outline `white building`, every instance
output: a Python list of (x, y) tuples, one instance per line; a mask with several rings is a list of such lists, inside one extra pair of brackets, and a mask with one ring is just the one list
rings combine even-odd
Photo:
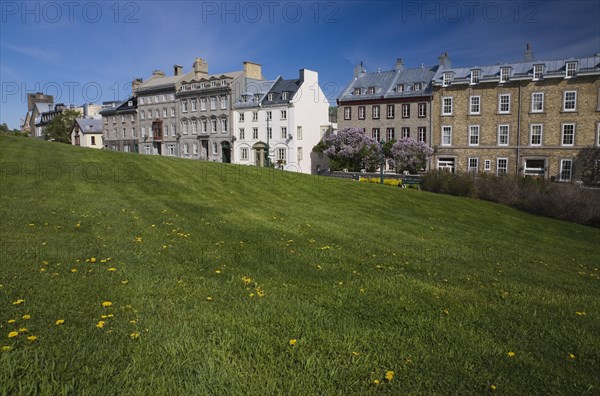
[(100, 119), (76, 118), (71, 131), (71, 144), (77, 146), (101, 149), (103, 148), (103, 139), (102, 120)]
[(234, 150), (234, 163), (241, 164), (263, 166), (271, 165), (286, 170), (305, 173), (317, 173), (318, 165), (316, 159), (311, 157), (312, 149), (331, 127), (328, 115), (329, 104), (318, 83), (318, 72), (301, 68), (298, 79), (287, 80), (280, 77), (273, 81), (260, 81), (246, 78), (246, 88), (234, 104), (233, 116)]

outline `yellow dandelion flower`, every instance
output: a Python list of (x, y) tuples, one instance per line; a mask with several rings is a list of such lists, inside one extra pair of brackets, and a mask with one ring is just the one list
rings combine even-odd
[(112, 306), (112, 302), (109, 301), (105, 301), (100, 304), (104, 307), (108, 307)]
[(42, 267), (41, 269), (40, 267), (40, 271), (41, 273), (46, 272), (46, 269)]
[(11, 304), (15, 305), (19, 305), (25, 302), (25, 300), (23, 299), (18, 299)]
[(21, 333), (25, 333), (29, 330), (28, 329), (23, 327), (24, 328), (19, 328), (18, 332), (19, 331)]
[(359, 353), (355, 351), (353, 351), (352, 354), (354, 356), (359, 356)]
[(581, 312), (577, 311), (576, 313), (575, 311), (576, 315), (581, 316), (585, 316), (586, 314), (586, 312)]
[(209, 296), (205, 298), (207, 299), (205, 300), (209, 301), (213, 301), (213, 298)]
[(110, 272), (115, 272), (116, 270), (116, 268), (112, 267), (110, 268), (108, 268), (107, 271)]
[(450, 314), (449, 313), (448, 309), (444, 309), (442, 312), (446, 315)]
[(142, 242), (142, 237), (138, 236), (135, 237), (135, 242)]
[(376, 385), (379, 385), (380, 383), (381, 382), (377, 379), (376, 379), (372, 382)]
[(49, 262), (47, 260), (43, 260), (42, 263), (44, 265), (48, 265)]
[(12, 324), (16, 322), (16, 320), (15, 319), (11, 319), (7, 321), (8, 324)]
[(65, 323), (65, 320), (64, 319), (60, 319), (56, 321), (55, 324), (56, 325), (61, 325)]
[(571, 353), (568, 354), (570, 355), (568, 355), (570, 359), (575, 359), (575, 355)]
[(70, 271), (73, 273), (76, 273), (77, 271), (77, 269), (76, 268), (72, 268)]
[(293, 339), (289, 340), (289, 345), (293, 346), (297, 343), (297, 339)]
[(28, 340), (32, 342), (36, 341), (38, 338), (37, 336), (33, 335), (29, 336), (28, 335), (27, 340)]
[(18, 336), (20, 332), (14, 331), (8, 333), (8, 338), (13, 338)]
[(517, 354), (514, 352), (510, 351), (507, 353), (508, 357), (512, 357), (511, 358), (515, 356)]
[(108, 261), (106, 259), (102, 259), (101, 258), (100, 263), (105, 263)]
[(493, 383), (490, 387), (491, 390), (494, 391), (497, 389), (496, 385), (493, 385)]
[(114, 315), (112, 314), (108, 314), (107, 317), (110, 318), (114, 317)]
[(78, 222), (75, 226), (76, 228), (80, 228), (81, 224), (79, 223)]
[(215, 270), (215, 274), (221, 274), (221, 270), (217, 270), (219, 269)]
[(127, 280), (123, 280), (122, 279), (121, 284), (125, 285), (129, 283), (129, 281)]
[(13, 348), (10, 346), (3, 346), (2, 349), (2, 351), (9, 351)]
[(137, 320), (131, 320), (130, 323), (132, 324), (136, 324), (137, 322)]
[(105, 324), (105, 321), (98, 321), (96, 325), (97, 328), (103, 328)]
[(250, 297), (254, 297), (254, 293), (250, 293), (249, 296)]
[(386, 371), (385, 378), (388, 382), (392, 381), (394, 376), (394, 371), (388, 370), (390, 371)]
[(246, 284), (252, 283), (251, 282), (251, 278), (247, 276), (243, 276), (242, 279), (243, 283)]
[(95, 257), (91, 257), (90, 260), (91, 263), (95, 263), (96, 262), (96, 258)]
[(138, 332), (134, 332), (130, 334), (130, 338), (136, 340), (134, 339), (138, 339), (140, 337), (140, 333)]
[(29, 223), (28, 226), (31, 227), (35, 227), (35, 223)]
[(29, 320), (31, 317), (30, 315), (26, 314), (21, 317), (25, 320)]

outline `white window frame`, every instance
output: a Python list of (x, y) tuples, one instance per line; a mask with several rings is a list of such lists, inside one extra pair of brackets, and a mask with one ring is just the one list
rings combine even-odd
[[(574, 146), (575, 141), (576, 129), (576, 124), (574, 123), (565, 123), (561, 124), (561, 146), (564, 146), (569, 147)], [(569, 142), (565, 143), (565, 139), (567, 136), (565, 132), (566, 127), (572, 127), (572, 133), (568, 134), (571, 136), (570, 139), (570, 144)]]
[(282, 92), (282, 100), (288, 100), (288, 96), (289, 96), (287, 91), (283, 91), (285, 92)]
[(351, 120), (351, 107), (344, 107), (344, 120)]
[(297, 140), (303, 140), (303, 133), (302, 126), (297, 126)]
[(565, 63), (565, 78), (568, 79), (574, 77), (575, 77), (577, 70), (577, 62), (575, 61), (569, 61)]
[(184, 113), (188, 112), (187, 100), (182, 100), (181, 102), (182, 112)]
[(377, 141), (379, 142), (380, 140), (380, 128), (373, 128), (372, 131), (372, 138)]
[[(498, 138), (497, 142), (498, 146), (507, 146), (509, 145), (510, 133), (510, 125), (508, 124), (502, 124), (498, 125)], [(506, 129), (506, 133), (504, 134), (502, 129)], [(503, 142), (503, 141), (505, 137), (505, 142)]]
[[(498, 94), (498, 113), (501, 114), (510, 114), (511, 108), (511, 94), (509, 93)], [(507, 110), (502, 110), (502, 106), (503, 104), (502, 99), (504, 98), (508, 98), (507, 105)]]
[(268, 93), (267, 98), (268, 101), (273, 101), (273, 95), (275, 94), (271, 93)]
[(478, 125), (469, 125), (468, 128), (469, 133), (468, 134), (468, 145), (471, 146), (479, 146), (480, 138), (480, 126)]
[[(471, 157), (467, 158), (467, 172), (470, 173), (478, 173), (479, 169), (479, 158), (477, 157)], [(472, 165), (473, 163), (474, 165), (474, 166)]]
[(200, 110), (202, 111), (206, 111), (206, 98), (201, 98), (200, 101)]
[(390, 105), (386, 105), (386, 109), (387, 119), (394, 119), (395, 117), (395, 105), (393, 104), (388, 104)]
[(533, 81), (535, 81), (539, 80), (543, 77), (544, 69), (544, 64), (537, 64), (533, 66)]
[(197, 110), (196, 101), (197, 100), (193, 99), (191, 101), (191, 111), (195, 111), (194, 112)]
[(402, 118), (410, 118), (410, 104), (408, 103), (403, 103), (402, 106)]
[[(453, 114), (453, 97), (451, 96), (444, 96), (446, 97), (442, 97), (442, 102), (441, 115), (444, 116), (448, 116)], [(449, 107), (449, 111), (445, 111), (448, 109)], [(448, 100), (448, 105), (447, 103)]]
[(286, 120), (287, 118), (287, 110), (281, 110), (280, 113), (280, 119), (282, 120)]
[(193, 144), (193, 153), (194, 155), (198, 155), (199, 151), (198, 150), (198, 144), (199, 143), (195, 142)]
[(228, 131), (228, 127), (227, 118), (221, 118), (221, 131), (222, 133), (226, 133)]
[[(564, 91), (563, 94), (563, 109), (561, 109), (565, 112), (576, 112), (577, 110), (577, 91), (574, 91), (570, 90), (568, 91)], [(569, 94), (573, 94), (573, 99), (569, 99), (567, 102), (567, 95)], [(567, 108), (567, 103), (572, 103), (572, 109), (571, 107)]]
[(380, 119), (380, 106), (378, 105), (373, 105), (372, 108), (372, 119)]
[(258, 112), (253, 112), (253, 117), (252, 121), (258, 121)]
[(217, 119), (215, 118), (211, 118), (211, 133), (215, 134), (216, 132), (217, 134)]
[(280, 133), (281, 139), (287, 139), (287, 127), (281, 127)]
[[(210, 100), (210, 110), (216, 110), (217, 106), (216, 105), (216, 97), (211, 97)], [(214, 83), (214, 82), (215, 81), (211, 82)]]
[[(573, 160), (569, 158), (570, 159), (560, 159), (559, 162), (559, 181), (562, 182), (569, 182), (572, 180), (573, 176)], [(563, 172), (564, 174), (566, 170), (565, 167), (566, 163), (570, 164), (569, 165), (568, 168), (568, 178), (563, 177)]]
[(395, 137), (395, 128), (391, 127), (390, 128), (386, 128), (386, 134), (387, 140), (388, 142), (393, 140)]
[(410, 138), (410, 127), (402, 127), (401, 130), (401, 136), (403, 139), (408, 138)]
[[(221, 109), (227, 109), (227, 98), (228, 97), (225, 96), (221, 97)], [(224, 81), (223, 79), (222, 81)]]
[(443, 72), (442, 79), (442, 86), (445, 87), (449, 86), (451, 84), (452, 80), (452, 72)]
[(418, 117), (420, 117), (421, 118), (426, 117), (427, 111), (427, 103), (418, 103)]
[(471, 71), (471, 75), (470, 84), (472, 85), (479, 84), (480, 81), (481, 71), (480, 69), (474, 69), (472, 70)]
[[(496, 163), (496, 176), (500, 176), (508, 174), (508, 158), (497, 158)], [(502, 160), (504, 162), (504, 166), (502, 168), (500, 165)], [(502, 173), (501, 171), (502, 169)]]
[(249, 149), (246, 147), (242, 147), (240, 151), (240, 159), (243, 161), (248, 161), (249, 159)]
[(487, 159), (485, 160), (484, 161), (484, 171), (487, 172), (491, 171), (491, 160)]
[(480, 115), (481, 113), (481, 96), (475, 95), (469, 97), (469, 114), (474, 115)]
[(280, 147), (278, 148), (277, 149), (277, 161), (286, 161), (287, 159), (287, 155), (286, 148)]
[(258, 128), (254, 127), (253, 130), (253, 140), (257, 140), (258, 138)]
[(427, 128), (425, 127), (418, 127), (418, 141), (421, 142), (426, 143), (427, 139)]
[[(533, 146), (538, 147), (543, 145), (543, 124), (531, 124), (530, 127), (529, 146)], [(539, 143), (534, 143), (534, 130), (535, 128), (537, 131), (537, 127), (539, 127)], [(536, 134), (535, 136), (537, 136), (537, 132)]]
[(171, 107), (171, 117), (175, 117), (175, 107)]
[(266, 114), (266, 120), (271, 121), (272, 119), (272, 113), (271, 111), (267, 111)]
[(358, 106), (358, 119), (360, 120), (364, 120), (366, 117), (366, 110), (365, 106)]
[(510, 74), (511, 68), (509, 67), (501, 67), (500, 70), (500, 83), (510, 82)]
[[(534, 113), (543, 113), (544, 111), (544, 92), (533, 92), (531, 96), (531, 112)], [(541, 108), (537, 108), (536, 104), (540, 104)], [(536, 99), (536, 97), (540, 98), (542, 99)]]
[(444, 146), (451, 146), (452, 144), (452, 126), (448, 125), (445, 125), (441, 127), (441, 145)]

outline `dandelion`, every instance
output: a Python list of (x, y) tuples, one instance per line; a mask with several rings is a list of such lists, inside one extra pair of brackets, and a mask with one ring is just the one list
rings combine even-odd
[(215, 269), (215, 274), (221, 274), (221, 270), (217, 269), (216, 271)]
[(511, 358), (515, 356), (517, 354), (514, 352), (510, 351), (507, 353), (508, 357), (512, 357)]
[(446, 315), (450, 314), (449, 313), (448, 309), (444, 309), (442, 312)]
[(78, 222), (75, 226), (76, 228), (80, 228), (81, 224), (79, 223)]
[(391, 382), (394, 376), (394, 371), (386, 371), (385, 378), (388, 382)]
[(209, 301), (213, 301), (213, 298), (209, 296), (205, 298), (207, 299), (205, 300)]
[(568, 357), (571, 359), (575, 359), (575, 355), (571, 353), (569, 353)]
[(30, 315), (26, 314), (21, 317), (25, 320), (29, 320), (31, 317)]
[(359, 356), (359, 353), (355, 351), (353, 351), (352, 354), (354, 356)]
[(112, 306), (112, 302), (109, 301), (105, 301), (100, 304), (104, 307), (108, 307)]
[(40, 267), (40, 273), (46, 272), (46, 269), (42, 267), (41, 269)]
[(103, 328), (105, 324), (105, 321), (104, 321), (100, 320), (102, 321), (98, 321), (96, 325), (97, 328)]
[(297, 339), (291, 339), (290, 341), (289, 339), (289, 344), (290, 346), (294, 346), (297, 342)]
[(29, 223), (28, 226), (31, 227), (35, 227), (35, 223)]
[(116, 268), (112, 267), (110, 268), (108, 268), (107, 271), (110, 272), (115, 272), (116, 270)]
[(11, 304), (15, 305), (19, 305), (25, 302), (25, 300), (23, 299), (18, 299)]
[(252, 283), (251, 282), (251, 278), (247, 276), (243, 276), (242, 279), (243, 283), (246, 284)]
[(142, 242), (142, 237), (138, 236), (135, 237), (135, 242)]
[(136, 324), (137, 322), (137, 320), (131, 320), (130, 323), (132, 324)]
[(586, 312), (578, 312), (580, 311), (576, 312), (575, 311), (576, 315), (581, 316), (585, 316), (586, 314)]
[(492, 384), (490, 387), (491, 390), (494, 391), (497, 389), (496, 385)]
[(2, 349), (2, 351), (9, 351), (13, 348), (10, 346), (3, 346)]
[(77, 271), (77, 269), (76, 268), (72, 268), (70, 271), (72, 272), (70, 273), (76, 273)]
[(58, 326), (64, 324), (65, 320), (64, 319), (60, 319), (56, 321), (55, 324), (56, 325)]
[(134, 340), (139, 338), (140, 337), (140, 333), (138, 332), (134, 332), (130, 334), (130, 338)]
[(109, 314), (108, 313), (107, 318), (111, 318), (115, 316), (113, 314)]
[(121, 284), (125, 285), (129, 283), (129, 281), (127, 280), (123, 280), (122, 279)]
[(12, 324), (16, 322), (16, 320), (15, 319), (11, 319), (7, 321), (8, 324)]
[(91, 263), (95, 263), (96, 262), (96, 258), (95, 257), (91, 257), (90, 260)]
[(38, 337), (34, 335), (30, 335), (32, 336), (28, 336), (27, 339), (28, 340), (32, 342), (37, 341)]
[(13, 338), (18, 336), (20, 332), (14, 331), (8, 333), (8, 338)]
[(372, 382), (376, 385), (379, 385), (380, 383), (381, 382), (377, 379), (376, 379)]
[(25, 333), (29, 330), (28, 329), (23, 327), (24, 328), (19, 328), (18, 332), (19, 331), (21, 333)]

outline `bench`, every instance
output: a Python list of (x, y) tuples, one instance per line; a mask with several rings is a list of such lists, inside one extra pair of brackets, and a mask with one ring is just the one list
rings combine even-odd
[(401, 187), (403, 188), (407, 188), (410, 186), (415, 186), (416, 189), (420, 190), (421, 188), (422, 179), (420, 178), (403, 178), (402, 181)]

